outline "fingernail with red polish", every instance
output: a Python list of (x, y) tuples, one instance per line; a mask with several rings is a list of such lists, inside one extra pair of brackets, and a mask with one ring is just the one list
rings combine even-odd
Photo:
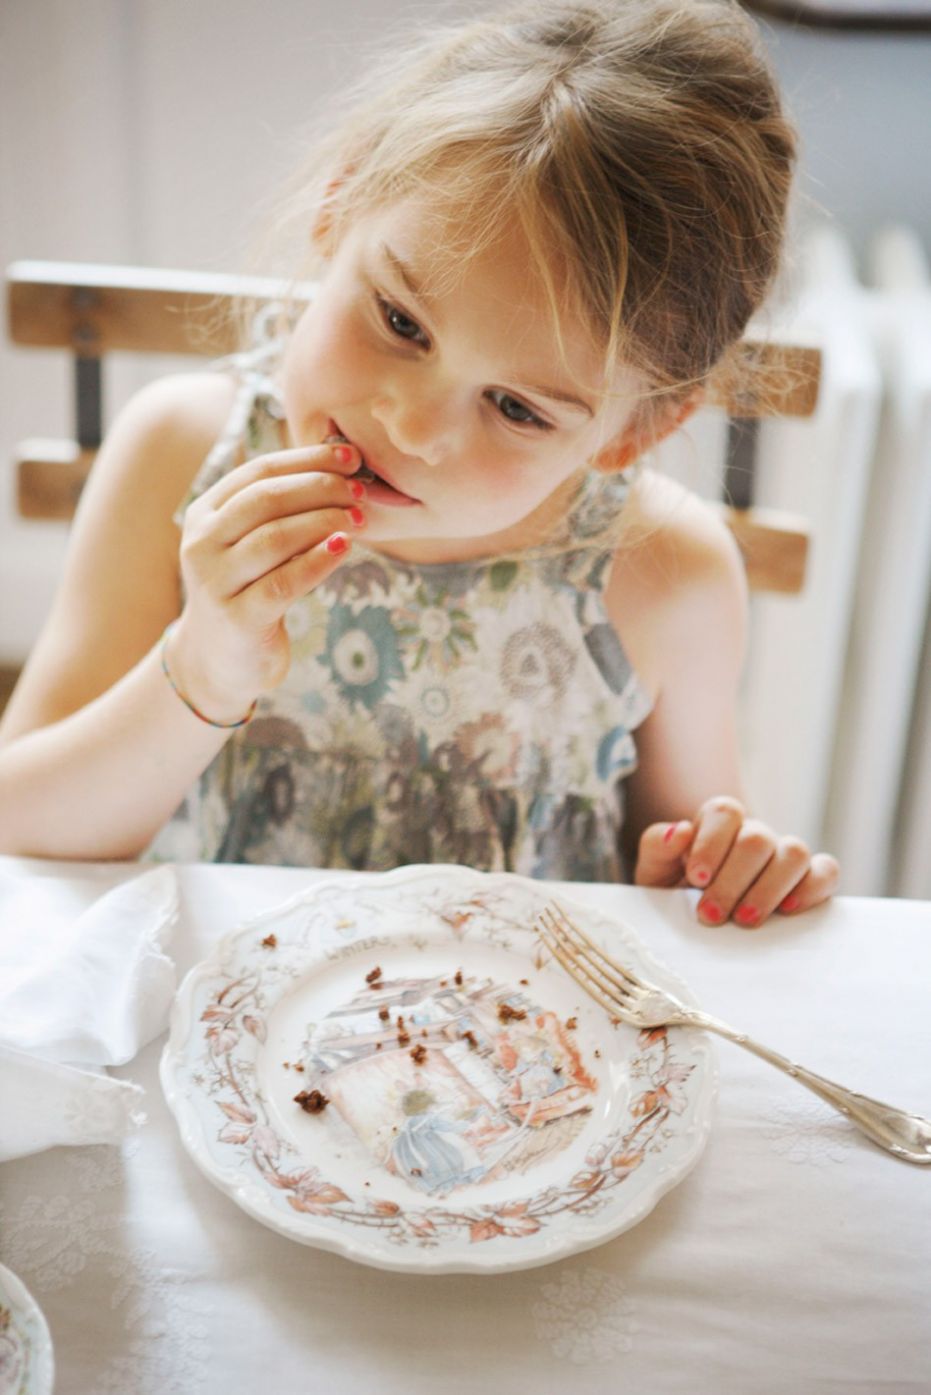
[(366, 490), (364, 485), (361, 481), (354, 479), (348, 480), (350, 491), (355, 499), (360, 500), (366, 498)]
[(779, 909), (784, 912), (791, 912), (796, 910), (801, 906), (801, 901), (799, 897), (794, 895), (788, 895), (780, 904)]
[(325, 545), (327, 551), (332, 554), (337, 555), (346, 551), (349, 545), (349, 541), (345, 534), (339, 533), (334, 533), (327, 538)]
[(735, 914), (735, 918), (740, 924), (750, 926), (756, 924), (760, 918), (760, 913), (754, 906), (744, 905), (739, 908)]
[(365, 516), (362, 510), (357, 507), (353, 506), (348, 509), (348, 516), (355, 527), (362, 527), (365, 523)]
[(663, 836), (663, 841), (668, 844), (674, 837), (677, 831), (679, 825), (675, 823), (670, 825)]
[(706, 884), (710, 879), (710, 874), (708, 870), (703, 868), (696, 868), (691, 874), (691, 879), (700, 885)]
[(338, 445), (333, 448), (335, 458), (341, 463), (349, 463), (353, 458), (353, 448), (346, 445)]
[(715, 902), (700, 902), (698, 909), (702, 917), (714, 923), (718, 923), (722, 920), (723, 916), (722, 910)]

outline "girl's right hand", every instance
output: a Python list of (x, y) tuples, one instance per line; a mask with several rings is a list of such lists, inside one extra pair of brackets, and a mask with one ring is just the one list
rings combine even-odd
[(184, 609), (172, 633), (167, 661), (177, 686), (198, 709), (215, 722), (237, 721), (260, 693), (280, 685), (290, 666), (290, 646), (284, 618), (288, 608), (333, 572), (350, 547), (348, 533), (365, 525), (359, 505), (366, 492), (362, 483), (349, 478), (361, 463), (357, 451), (346, 443), (330, 443), (260, 456), (229, 472), (187, 508), (180, 546), (180, 562), (185, 598)]

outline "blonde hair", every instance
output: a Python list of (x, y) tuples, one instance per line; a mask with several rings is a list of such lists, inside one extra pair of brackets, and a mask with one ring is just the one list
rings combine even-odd
[(434, 25), (401, 54), (393, 51), (340, 97), (341, 120), (315, 142), (286, 193), (282, 221), (308, 230), (322, 219), (338, 234), (358, 216), (386, 202), (425, 192), (443, 208), (466, 211), (470, 249), (483, 247), (506, 222), (518, 218), (549, 299), (558, 341), (561, 315), (583, 315), (606, 366), (624, 362), (643, 374), (654, 400), (682, 400), (721, 361), (765, 298), (779, 270), (796, 144), (754, 24), (733, 0), (534, 0), (467, 23)]

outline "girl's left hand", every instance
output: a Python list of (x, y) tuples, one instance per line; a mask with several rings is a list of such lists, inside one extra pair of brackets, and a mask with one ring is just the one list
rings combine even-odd
[(731, 918), (744, 928), (757, 928), (775, 911), (791, 914), (807, 910), (831, 897), (839, 881), (839, 864), (829, 853), (811, 853), (798, 837), (777, 835), (765, 824), (748, 816), (740, 802), (727, 795), (708, 800), (692, 820), (651, 824), (640, 837), (634, 880), (636, 885), (658, 887), (693, 886), (704, 891), (697, 908), (699, 919), (706, 925), (717, 925)]

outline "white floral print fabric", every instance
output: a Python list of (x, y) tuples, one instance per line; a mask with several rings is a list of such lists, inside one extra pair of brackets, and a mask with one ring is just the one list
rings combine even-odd
[[(450, 862), (553, 879), (623, 880), (619, 839), (623, 818), (623, 780), (637, 764), (632, 732), (649, 712), (649, 703), (606, 614), (602, 593), (630, 477), (593, 475), (581, 486), (560, 539), (509, 557), (417, 566), (383, 557), (355, 538), (351, 558), (288, 614), (293, 663), (284, 685), (260, 699), (253, 722), (233, 735), (149, 852), (156, 859), (225, 861), (383, 870), (407, 863)], [(282, 408), (274, 381), (275, 345), (266, 344), (232, 362), (241, 386), (229, 423), (192, 486), (191, 499), (244, 459), (284, 446)]]

